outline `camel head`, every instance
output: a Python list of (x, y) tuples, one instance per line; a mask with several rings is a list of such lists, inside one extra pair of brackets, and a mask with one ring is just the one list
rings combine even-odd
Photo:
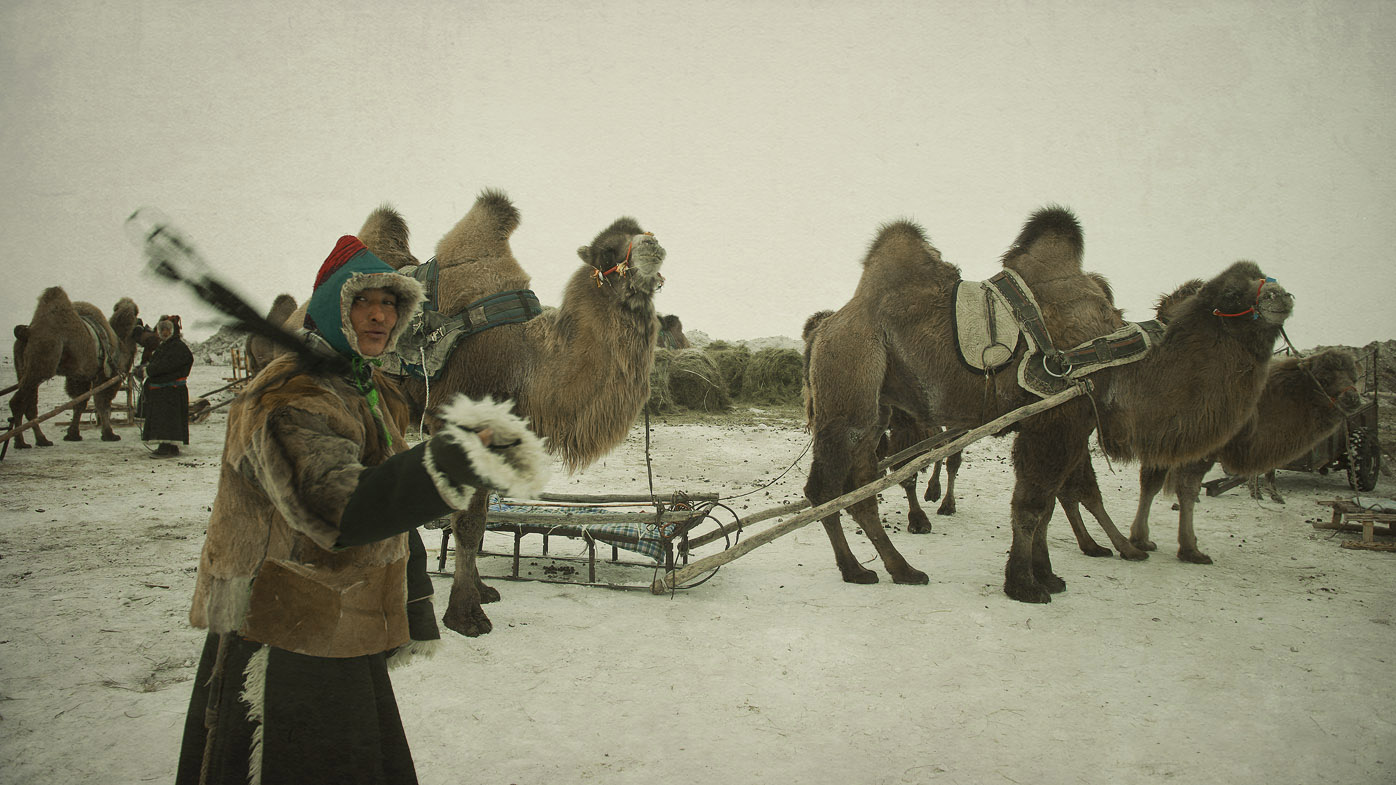
[(142, 349), (139, 364), (146, 363), (156, 347), (160, 344), (160, 340), (156, 330), (138, 318), (134, 327), (131, 332), (131, 340)]
[(634, 218), (622, 217), (600, 233), (589, 245), (580, 247), (577, 252), (582, 261), (594, 268), (592, 274), (599, 287), (613, 289), (625, 303), (637, 308), (651, 302), (655, 291), (665, 282), (660, 270), (666, 253), (652, 233), (644, 232)]
[(1318, 385), (1335, 405), (1346, 412), (1354, 412), (1363, 405), (1362, 392), (1362, 381), (1355, 358), (1350, 352), (1339, 349), (1330, 349), (1323, 352), (1301, 359), (1298, 364)]
[(131, 298), (121, 298), (114, 306), (108, 321), (118, 340), (122, 370), (129, 369), (135, 354), (136, 342), (135, 330), (138, 320), (139, 309)]
[(1293, 296), (1271, 278), (1267, 277), (1256, 263), (1244, 260), (1236, 262), (1220, 275), (1203, 285), (1196, 295), (1205, 307), (1211, 307), (1213, 315), (1224, 318), (1258, 320), (1275, 327), (1280, 327), (1293, 311)]

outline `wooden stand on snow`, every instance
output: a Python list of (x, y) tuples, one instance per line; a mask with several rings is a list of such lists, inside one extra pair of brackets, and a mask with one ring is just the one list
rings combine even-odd
[(1343, 548), (1388, 551), (1396, 551), (1396, 543), (1376, 542), (1374, 538), (1376, 524), (1381, 523), (1385, 525), (1384, 535), (1396, 535), (1396, 513), (1382, 513), (1364, 509), (1349, 501), (1339, 499), (1330, 501), (1317, 501), (1318, 504), (1329, 507), (1333, 510), (1331, 521), (1314, 523), (1313, 528), (1363, 533), (1360, 541), (1346, 540), (1341, 543)]
[(245, 380), (249, 375), (249, 371), (246, 357), (242, 350), (235, 348), (230, 348), (231, 366), (231, 371), (232, 375), (229, 377), (223, 377), (225, 381), (236, 383)]

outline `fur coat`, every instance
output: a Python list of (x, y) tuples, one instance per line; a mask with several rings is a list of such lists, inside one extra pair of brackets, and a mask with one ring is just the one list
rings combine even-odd
[(374, 371), (384, 410), (382, 429), (364, 397), (346, 379), (298, 373), (293, 355), (283, 355), (269, 365), (230, 408), (218, 493), (215, 498), (200, 563), (190, 619), (195, 626), (217, 632), (239, 631), (244, 637), (301, 654), (326, 657), (349, 657), (385, 651), (407, 642), (406, 593), (407, 535), (336, 550), (340, 518), (364, 468), (378, 464), (405, 446), (403, 434), (409, 417), (407, 405), (390, 381)]

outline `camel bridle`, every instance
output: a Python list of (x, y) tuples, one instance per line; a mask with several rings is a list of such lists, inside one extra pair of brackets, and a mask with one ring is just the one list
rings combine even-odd
[[(603, 271), (597, 268), (592, 271), (592, 276), (595, 281), (598, 288), (607, 284), (606, 276), (616, 273), (623, 279), (632, 267), (629, 263), (633, 249), (633, 238), (627, 243), (627, 250), (623, 259), (608, 270)], [(653, 236), (653, 232), (643, 232), (645, 236)]]
[(1252, 320), (1258, 319), (1260, 315), (1258, 309), (1264, 287), (1269, 283), (1276, 283), (1276, 279), (1268, 276), (1261, 279), (1256, 291), (1254, 304), (1245, 310), (1235, 313), (1223, 313), (1218, 309), (1213, 309), (1213, 315), (1225, 318), (1234, 318), (1243, 317), (1249, 315)]

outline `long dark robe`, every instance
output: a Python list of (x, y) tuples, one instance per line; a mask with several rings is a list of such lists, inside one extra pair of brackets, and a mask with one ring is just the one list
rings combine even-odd
[(189, 444), (189, 397), (185, 380), (192, 368), (193, 358), (191, 351), (177, 334), (155, 348), (146, 368), (146, 378), (143, 395), (144, 425), (141, 438), (146, 441), (176, 441)]

